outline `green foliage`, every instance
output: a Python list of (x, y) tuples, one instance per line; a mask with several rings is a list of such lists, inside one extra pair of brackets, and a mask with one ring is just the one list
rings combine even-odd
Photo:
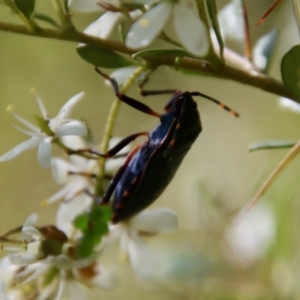
[(223, 56), (223, 52), (224, 46), (223, 39), (221, 33), (218, 18), (217, 14), (218, 16), (217, 6), (215, 0), (206, 0), (206, 4), (208, 9), (209, 16), (211, 20), (212, 26), (218, 41), (220, 49), (220, 53), (221, 59)]
[(108, 223), (111, 217), (111, 208), (107, 206), (94, 205), (90, 211), (77, 216), (73, 222), (74, 226), (81, 231), (83, 235), (80, 239), (76, 248), (77, 254), (79, 258), (84, 258), (90, 256), (93, 252), (94, 247), (99, 244), (103, 236), (108, 233)]
[(113, 51), (110, 50), (106, 48), (102, 48), (98, 46), (90, 45), (84, 45), (77, 48), (77, 52), (80, 56), (82, 58), (89, 63), (93, 65), (98, 67), (109, 68), (119, 68), (131, 65), (134, 65), (135, 63), (127, 59)]
[(281, 73), (283, 82), (290, 91), (292, 93), (297, 97), (299, 98), (300, 96), (300, 59), (299, 60), (300, 54), (300, 45), (296, 45), (284, 55), (284, 56), (281, 63)]
[(27, 18), (31, 18), (33, 14), (34, 10), (35, 2), (35, 0), (14, 0), (15, 3), (18, 8)]
[(34, 18), (45, 22), (57, 28), (59, 28), (60, 27), (58, 23), (53, 19), (47, 15), (42, 13), (36, 12), (34, 12)]

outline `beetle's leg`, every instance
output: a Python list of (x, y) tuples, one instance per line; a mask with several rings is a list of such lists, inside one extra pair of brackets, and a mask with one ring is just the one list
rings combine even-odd
[(108, 188), (102, 198), (101, 198), (97, 196), (92, 193), (87, 189), (86, 188), (78, 191), (75, 195), (73, 195), (71, 199), (68, 199), (62, 201), (64, 202), (68, 202), (72, 200), (75, 197), (83, 193), (87, 195), (92, 198), (95, 202), (101, 205), (104, 205), (108, 203), (119, 181), (127, 167), (135, 153), (139, 150), (142, 145), (141, 143), (140, 145), (136, 146), (128, 155), (122, 165), (112, 179)]
[(160, 118), (161, 116), (161, 114), (154, 111), (148, 106), (132, 98), (120, 93), (118, 87), (118, 85), (115, 79), (106, 74), (101, 71), (96, 66), (95, 71), (99, 74), (104, 78), (110, 81), (112, 85), (114, 92), (117, 98), (121, 101), (136, 109), (149, 115), (151, 115)]
[(157, 90), (144, 90), (143, 87), (148, 80), (148, 78), (145, 79), (139, 86), (139, 91), (141, 96), (156, 95), (168, 94), (172, 94), (174, 95), (167, 103), (164, 108), (165, 111), (169, 111), (170, 108), (176, 95), (177, 94), (181, 93), (181, 91), (176, 89)]
[(68, 171), (68, 175), (72, 175), (81, 176), (89, 178), (93, 178), (93, 179), (97, 177), (97, 175), (95, 173), (81, 172)]
[(81, 149), (77, 150), (72, 150), (68, 152), (69, 155), (83, 153), (88, 153), (96, 155), (102, 157), (106, 158), (110, 158), (114, 156), (126, 146), (138, 137), (144, 135), (144, 136), (148, 136), (148, 132), (140, 132), (131, 135), (127, 137), (122, 140), (116, 145), (108, 151), (106, 153), (102, 153), (94, 149), (88, 148)]
[(218, 105), (222, 108), (226, 110), (230, 113), (236, 117), (239, 117), (239, 114), (223, 103), (218, 100), (207, 95), (199, 92), (191, 92), (190, 95), (193, 96), (200, 96), (213, 102)]
[(134, 148), (129, 154), (126, 158), (122, 165), (112, 179), (109, 186), (104, 195), (101, 201), (101, 204), (107, 204), (109, 201), (119, 181), (127, 167), (135, 153), (139, 150), (142, 145), (143, 144), (140, 144)]

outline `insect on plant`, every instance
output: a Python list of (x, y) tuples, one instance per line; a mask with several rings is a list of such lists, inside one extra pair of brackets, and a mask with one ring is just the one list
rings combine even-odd
[(153, 130), (149, 132), (139, 132), (126, 137), (106, 153), (102, 153), (90, 148), (70, 152), (70, 154), (83, 153), (88, 153), (107, 158), (114, 157), (118, 152), (135, 139), (140, 136), (147, 136), (148, 140), (144, 141), (135, 147), (127, 156), (124, 162), (111, 181), (109, 187), (101, 199), (86, 191), (96, 202), (102, 205), (108, 203), (113, 194), (112, 207), (113, 211), (112, 222), (115, 223), (128, 219), (148, 206), (152, 203), (160, 196), (171, 181), (184, 158), (202, 130), (200, 118), (196, 103), (191, 96), (201, 96), (217, 104), (238, 118), (238, 113), (234, 111), (219, 101), (211, 97), (199, 92), (183, 92), (176, 90), (144, 91), (141, 86), (141, 96), (165, 94), (174, 94), (164, 108), (165, 112), (161, 114), (154, 111), (149, 107), (142, 103), (119, 92), (116, 80), (105, 74), (96, 67), (96, 71), (103, 77), (111, 82), (114, 92), (118, 99), (130, 106), (142, 112), (160, 119), (160, 124)]

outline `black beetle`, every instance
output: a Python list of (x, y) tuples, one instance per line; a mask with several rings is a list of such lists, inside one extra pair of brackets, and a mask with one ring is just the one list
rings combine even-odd
[(149, 95), (173, 93), (173, 96), (164, 108), (165, 112), (162, 114), (157, 113), (144, 104), (123, 94), (119, 94), (117, 82), (96, 68), (96, 71), (102, 76), (110, 81), (112, 85), (116, 96), (122, 101), (138, 110), (150, 115), (160, 118), (160, 124), (153, 130), (149, 132), (140, 132), (129, 136), (124, 139), (106, 153), (101, 153), (92, 149), (82, 149), (69, 154), (86, 152), (107, 158), (115, 156), (119, 151), (136, 138), (143, 135), (148, 136), (148, 140), (143, 142), (136, 147), (129, 153), (124, 162), (111, 181), (107, 190), (101, 199), (86, 191), (93, 199), (100, 204), (107, 204), (114, 192), (112, 203), (113, 214), (111, 222), (116, 223), (126, 220), (130, 218), (147, 207), (159, 197), (171, 181), (185, 156), (200, 133), (202, 129), (199, 113), (197, 107), (197, 103), (193, 100), (192, 96), (201, 96), (212, 101), (227, 110), (235, 116), (239, 116), (236, 112), (231, 109), (217, 100), (198, 92), (183, 92), (176, 90), (150, 91), (143, 91), (141, 88), (141, 95), (145, 96)]

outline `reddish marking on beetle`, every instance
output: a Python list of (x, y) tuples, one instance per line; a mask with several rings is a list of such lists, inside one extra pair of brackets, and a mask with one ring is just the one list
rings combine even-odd
[(176, 126), (176, 129), (179, 129), (180, 128), (180, 124), (179, 122)]
[(130, 196), (130, 193), (126, 190), (125, 190), (122, 196), (124, 198), (126, 198)]
[(124, 207), (124, 203), (120, 202), (116, 205), (115, 209), (118, 210), (122, 210)]
[(174, 145), (176, 140), (174, 139), (172, 139), (170, 143), (170, 146), (173, 146)]
[(137, 183), (138, 179), (138, 177), (136, 177), (132, 180), (131, 185), (135, 185)]

